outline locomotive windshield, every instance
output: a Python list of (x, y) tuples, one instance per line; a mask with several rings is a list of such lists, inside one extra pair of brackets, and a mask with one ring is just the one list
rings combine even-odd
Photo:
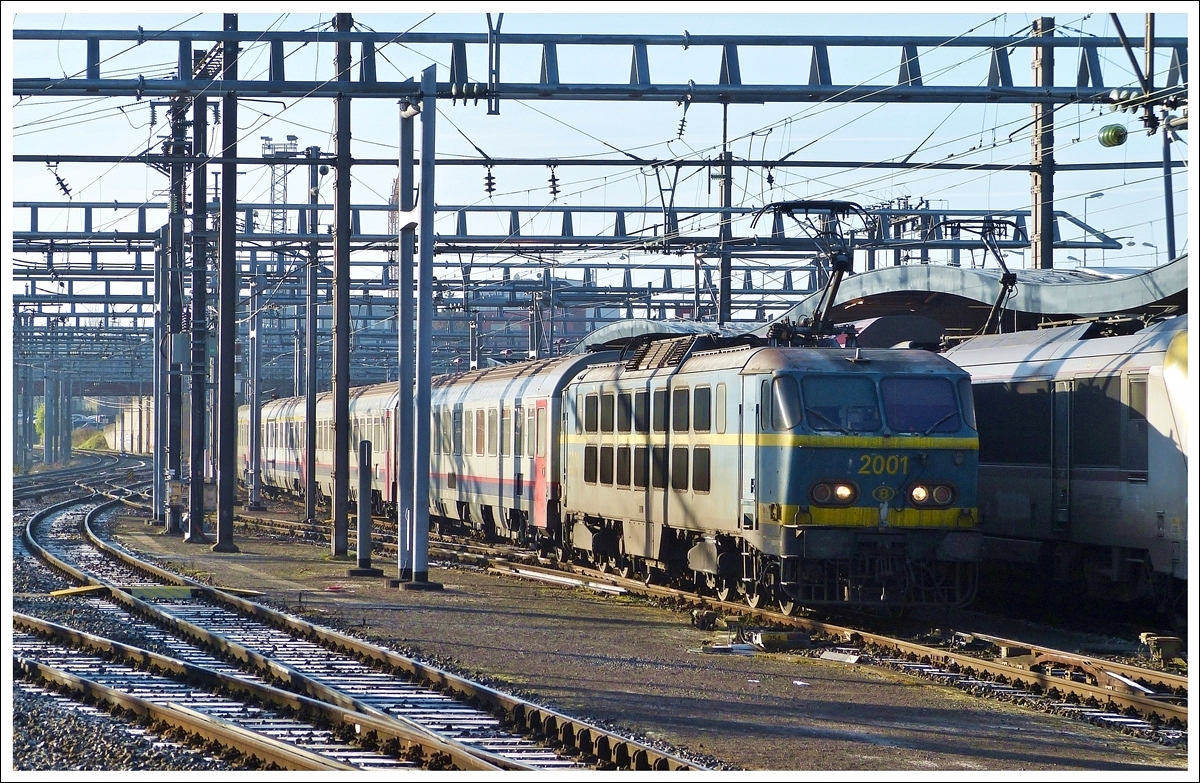
[(881, 380), (881, 390), (888, 424), (892, 430), (902, 432), (914, 432), (924, 435), (934, 432), (957, 432), (962, 426), (954, 387), (948, 379), (925, 377), (891, 377)]
[(819, 431), (858, 432), (872, 432), (881, 429), (881, 416), (874, 380), (865, 377), (821, 376), (807, 376), (802, 379), (804, 409), (808, 425), (811, 429)]

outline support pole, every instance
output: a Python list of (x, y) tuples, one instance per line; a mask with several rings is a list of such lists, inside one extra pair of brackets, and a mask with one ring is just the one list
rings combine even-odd
[[(183, 370), (181, 356), (176, 355), (174, 337), (183, 333), (183, 291), (182, 280), (185, 254), (184, 209), (186, 167), (183, 162), (171, 163), (171, 194), (169, 208), (169, 245), (167, 279), (167, 317), (169, 349), (167, 353), (167, 410), (166, 469), (171, 488), (182, 487), (182, 432)], [(186, 102), (180, 97), (171, 103), (172, 154), (181, 157), (187, 154), (186, 133)], [(182, 535), (182, 496), (171, 490), (167, 497), (168, 502), (165, 532), (169, 535)]]
[[(218, 505), (217, 540), (212, 549), (217, 552), (238, 552), (233, 540), (234, 503), (236, 495), (237, 431), (237, 412), (235, 402), (235, 348), (237, 333), (238, 270), (236, 254), (237, 164), (231, 160), (237, 157), (237, 97), (231, 93), (222, 97), (222, 155), (227, 161), (222, 164), (221, 194), (219, 220), (219, 281), (218, 414)], [(238, 42), (235, 38), (223, 41), (223, 79), (236, 82)], [(224, 31), (237, 32), (238, 14), (224, 14)]]
[[(249, 381), (249, 460), (247, 509), (252, 510), (262, 510), (266, 507), (261, 503), (262, 465), (261, 376), (260, 350), (261, 312), (261, 287), (259, 282), (262, 269), (258, 264), (256, 251), (250, 251), (249, 307), (251, 312), (248, 335), (248, 345), (244, 348), (243, 366), (249, 370), (243, 372)], [(253, 219), (251, 211), (246, 210), (246, 233), (252, 233)]]
[(420, 172), (419, 251), (416, 343), (416, 365), (413, 515), (413, 581), (401, 583), (401, 589), (441, 589), (442, 585), (428, 581), (428, 563), (431, 387), (432, 381), (433, 264), (434, 254), (436, 108), (436, 65), (423, 70), (421, 112), (422, 138)]
[[(349, 471), (350, 307), (350, 243), (351, 221), (350, 198), (350, 97), (340, 92), (335, 99), (336, 115), (335, 247), (334, 276), (333, 368), (332, 377), (334, 410), (333, 415), (334, 436), (331, 553), (335, 557), (347, 556)], [(341, 85), (350, 81), (350, 40), (344, 39), (336, 43), (336, 60), (337, 82)], [(350, 32), (352, 25), (351, 13), (339, 13), (334, 17), (337, 32)]]
[(184, 535), (186, 542), (209, 543), (204, 534), (205, 449), (207, 440), (207, 287), (208, 247), (207, 236), (207, 166), (202, 162), (207, 150), (207, 98), (198, 95), (192, 102), (193, 136), (192, 149), (197, 160), (192, 169), (192, 193), (191, 366), (189, 452), (189, 520)]
[(166, 320), (167, 293), (166, 272), (169, 237), (169, 227), (163, 227), (160, 232), (154, 255), (154, 286), (155, 292), (153, 386), (150, 416), (152, 422), (150, 447), (152, 451), (153, 478), (151, 523), (155, 525), (166, 524), (166, 486), (165, 482), (166, 464), (163, 448), (166, 442), (165, 433), (166, 423), (165, 352), (167, 347)]
[[(309, 209), (308, 230), (313, 239), (308, 244), (308, 259), (306, 272), (305, 389), (306, 405), (305, 496), (307, 524), (315, 526), (317, 522), (317, 492), (316, 469), (317, 433), (316, 411), (317, 345), (317, 275), (319, 260), (318, 244), (315, 238), (318, 233), (318, 210)], [(309, 160), (309, 204), (314, 205), (318, 204), (319, 173), (318, 169), (319, 147), (314, 146), (307, 149)]]
[(71, 458), (72, 441), (74, 425), (72, 407), (72, 388), (73, 378), (72, 374), (62, 373), (60, 384), (60, 420), (61, 424), (60, 437), (60, 461), (64, 464), (68, 464)]
[(1172, 155), (1170, 147), (1171, 140), (1170, 138), (1171, 132), (1168, 119), (1168, 113), (1164, 108), (1161, 128), (1162, 132), (1163, 166), (1164, 199), (1167, 254), (1167, 262), (1173, 261), (1176, 257), (1175, 232), (1175, 217), (1173, 201), (1172, 162)]
[(368, 439), (359, 442), (357, 513), (357, 534), (356, 543), (357, 567), (348, 569), (348, 576), (383, 576), (383, 570), (371, 566), (371, 550), (372, 528), (371, 508), (372, 444)]
[[(1055, 169), (1054, 150), (1054, 107), (1052, 103), (1033, 104), (1032, 155), (1031, 266), (1036, 269), (1049, 269), (1054, 267), (1054, 173)], [(1033, 83), (1035, 87), (1054, 87), (1054, 49), (1050, 46), (1034, 47), (1033, 62)], [(1040, 17), (1033, 23), (1033, 36), (1048, 37), (1054, 35), (1054, 18)]]
[[(414, 511), (414, 452), (408, 445), (414, 443), (415, 368), (414, 363), (414, 324), (415, 316), (413, 282), (416, 230), (412, 227), (401, 230), (399, 238), (399, 341), (397, 435), (397, 471), (398, 579), (402, 582), (412, 581), (412, 542)], [(414, 111), (406, 104), (402, 104), (400, 124), (400, 159), (398, 208), (403, 212), (414, 209)]]
[(732, 240), (732, 154), (728, 149), (728, 104), (723, 104), (723, 138), (721, 192), (722, 211), (720, 220), (719, 293), (718, 324), (723, 325), (731, 321), (731, 295), (732, 277), (730, 244)]

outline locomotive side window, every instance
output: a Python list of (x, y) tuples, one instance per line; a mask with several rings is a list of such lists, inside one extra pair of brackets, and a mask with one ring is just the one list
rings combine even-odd
[(1120, 375), (1076, 379), (1072, 399), (1072, 421), (1070, 442), (1072, 466), (1120, 467), (1120, 451), (1114, 446), (1121, 442), (1121, 424)]
[(585, 399), (585, 426), (584, 428), (587, 433), (596, 433), (599, 429), (599, 397), (595, 394), (588, 394)]
[(677, 432), (688, 432), (689, 428), (690, 406), (690, 391), (688, 387), (674, 389), (672, 403), (672, 431)]
[(598, 447), (594, 445), (586, 445), (584, 453), (584, 481), (587, 483), (596, 483), (598, 470)]
[(631, 480), (631, 450), (629, 446), (618, 446), (616, 453), (616, 485), (624, 487), (629, 487)]
[(649, 433), (649, 412), (648, 408), (649, 398), (648, 392), (643, 391), (635, 392), (634, 399), (634, 431), (638, 433)]
[(716, 421), (718, 434), (725, 434), (727, 426), (727, 413), (726, 409), (727, 401), (727, 392), (725, 383), (718, 383), (716, 393)]
[(518, 406), (514, 408), (513, 419), (513, 448), (515, 457), (521, 457), (523, 453), (523, 424), (524, 410)]
[(985, 463), (1051, 465), (1052, 438), (1052, 398), (1049, 382), (1023, 382), (1014, 384), (994, 383), (973, 385), (972, 392), (977, 404), (975, 409), (979, 436), (979, 461)]
[(666, 432), (667, 424), (667, 404), (668, 398), (666, 389), (658, 389), (653, 392), (652, 424), (654, 432)]
[(695, 387), (693, 395), (693, 430), (697, 432), (711, 432), (711, 387), (707, 386)]
[(638, 489), (643, 489), (647, 487), (648, 448), (643, 446), (639, 446), (634, 449), (633, 472), (633, 486)]
[(779, 431), (790, 431), (800, 424), (803, 419), (799, 390), (794, 376), (789, 375), (777, 376), (772, 380), (771, 413), (773, 428)]
[(614, 447), (609, 445), (600, 447), (599, 474), (599, 480), (601, 484), (608, 485), (613, 485), (614, 467)]
[(672, 489), (679, 491), (686, 491), (688, 487), (689, 465), (689, 449), (685, 446), (677, 446), (672, 449), (671, 480)]
[(488, 456), (496, 456), (499, 437), (499, 415), (496, 409), (492, 408), (487, 411), (488, 421), (487, 423), (488, 427), (487, 450)]
[(507, 406), (501, 407), (500, 418), (500, 429), (499, 433), (500, 445), (500, 452), (502, 456), (508, 456), (510, 452), (511, 418), (511, 410)]
[(770, 382), (764, 379), (760, 385), (759, 405), (757, 409), (758, 413), (759, 425), (760, 431), (770, 431)]
[(612, 433), (614, 430), (614, 412), (615, 398), (613, 393), (606, 393), (601, 396), (600, 417), (600, 431), (606, 433)]
[(1129, 402), (1127, 413), (1124, 466), (1128, 471), (1148, 471), (1148, 422), (1146, 417), (1147, 409), (1147, 379), (1143, 377), (1129, 379)]
[(629, 393), (620, 393), (617, 398), (617, 432), (626, 433), (630, 432), (632, 428), (633, 409), (632, 395)]
[(849, 433), (854, 432), (871, 432), (879, 430), (882, 422), (874, 383), (869, 377), (809, 376), (802, 380), (802, 390), (808, 424), (813, 430)]
[(961, 378), (958, 385), (961, 404), (967, 426), (973, 430), (977, 430), (977, 423), (974, 402), (974, 397), (970, 378)]
[(668, 452), (666, 446), (653, 446), (651, 456), (652, 461), (651, 472), (652, 486), (657, 489), (665, 489), (666, 485), (667, 463)]
[(893, 431), (923, 434), (955, 432), (961, 429), (961, 419), (954, 388), (949, 380), (942, 378), (898, 376), (883, 379), (880, 385), (888, 424)]
[(710, 467), (711, 455), (709, 446), (694, 448), (692, 455), (692, 469), (693, 473), (692, 482), (693, 490), (697, 492), (709, 492), (711, 487)]

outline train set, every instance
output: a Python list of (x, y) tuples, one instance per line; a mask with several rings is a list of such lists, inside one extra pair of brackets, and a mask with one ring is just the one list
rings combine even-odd
[[(435, 379), (432, 400), (429, 509), (432, 524), (524, 544), (546, 555), (654, 580), (690, 584), (703, 593), (783, 608), (834, 604), (868, 606), (963, 605), (974, 600), (980, 563), (997, 561), (1025, 568), (1050, 587), (1077, 582), (1093, 597), (1151, 605), (1179, 623), (1186, 614), (1186, 315), (1113, 337), (1098, 323), (974, 339), (941, 355), (925, 350), (782, 346), (751, 337), (653, 336), (605, 350), (446, 375)], [(393, 465), (399, 397), (395, 383), (353, 389), (350, 405), (351, 443), (373, 442), (371, 508), (394, 517), (397, 498)], [(303, 397), (270, 401), (262, 406), (262, 485), (270, 491), (300, 493), (303, 487)], [(316, 485), (325, 498), (332, 492), (332, 397), (318, 396)], [(248, 408), (240, 411), (239, 465), (248, 471)], [(351, 487), (358, 486), (356, 448), (350, 456)]]

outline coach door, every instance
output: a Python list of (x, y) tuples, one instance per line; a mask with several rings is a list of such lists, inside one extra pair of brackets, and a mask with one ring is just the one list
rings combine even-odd
[(1052, 475), (1052, 520), (1051, 529), (1053, 534), (1067, 534), (1070, 529), (1070, 437), (1072, 381), (1055, 381), (1054, 388)]
[(548, 399), (538, 399), (527, 424), (534, 440), (531, 454), (533, 458), (533, 499), (532, 522), (535, 527), (545, 528), (548, 524), (547, 508), (550, 497), (550, 481), (552, 477), (548, 475), (549, 459), (548, 439), (549, 405)]
[(738, 523), (742, 530), (754, 530), (757, 526), (758, 423), (759, 417), (759, 378), (755, 376), (742, 376), (742, 388), (739, 423), (739, 479), (740, 511)]

